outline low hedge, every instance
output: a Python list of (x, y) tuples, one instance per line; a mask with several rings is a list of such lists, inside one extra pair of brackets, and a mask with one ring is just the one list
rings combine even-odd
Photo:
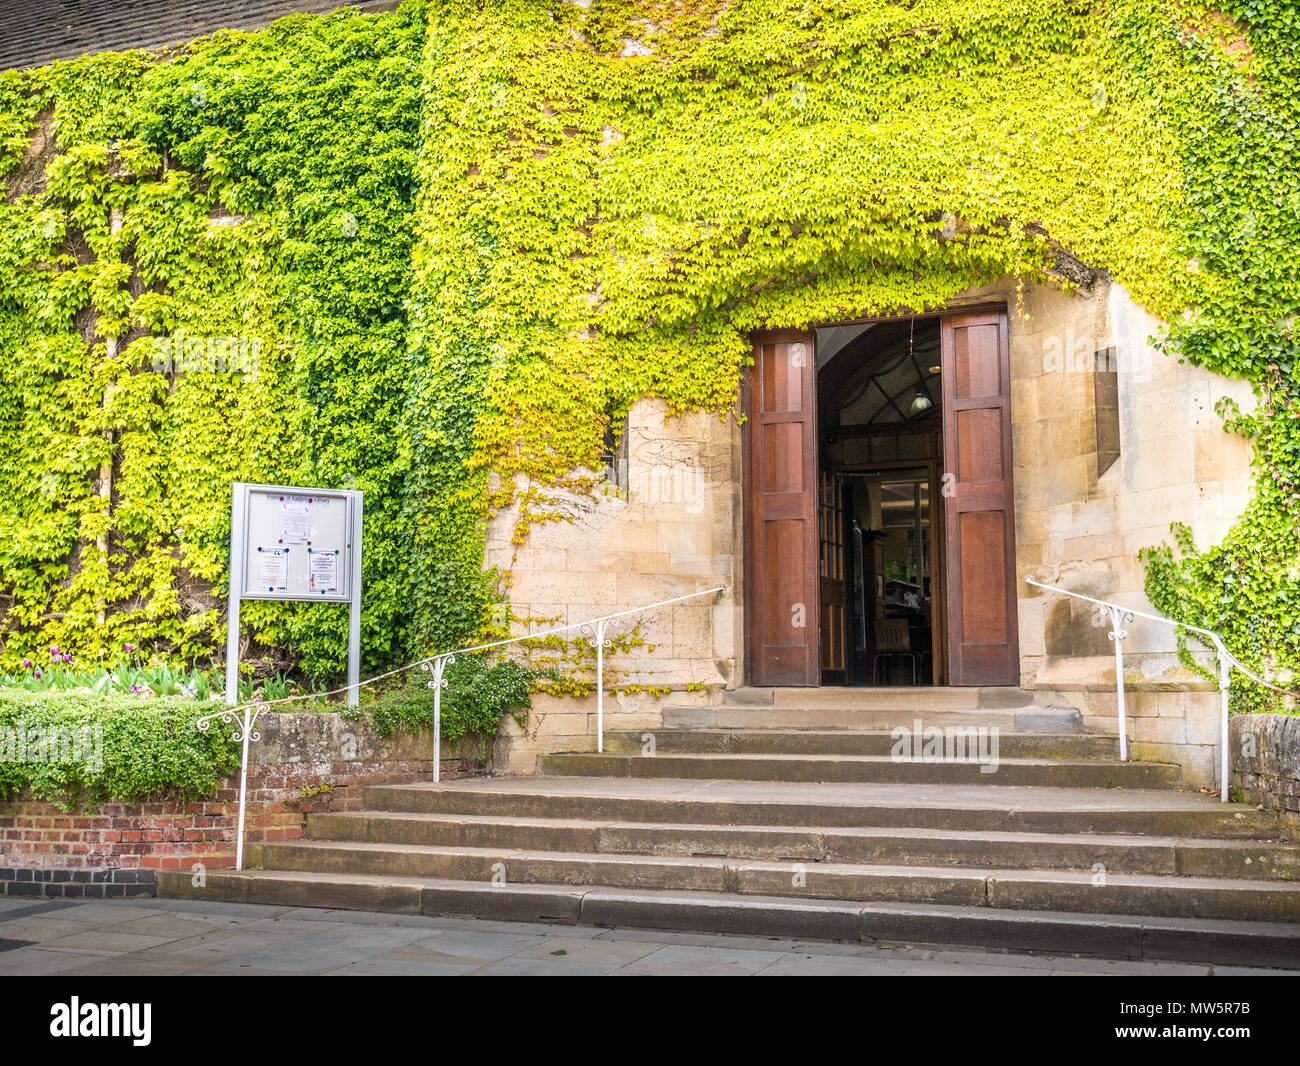
[[(222, 701), (171, 699), (75, 691), (48, 693), (0, 687), (0, 801), (21, 798), (59, 803), (70, 810), (107, 803), (136, 803), (148, 800), (193, 800), (212, 797), (222, 779), (239, 773), (240, 751), (228, 723), (217, 720), (207, 732), (197, 729), (197, 718), (221, 710)], [(500, 719), (509, 713), (524, 722), (531, 705), (531, 683), (542, 673), (505, 659), (489, 667), (480, 656), (466, 656), (447, 666), (442, 701), (442, 738), (452, 742), (470, 734), (486, 738), (495, 734)], [(433, 726), (433, 693), (428, 686), (429, 673), (412, 672), (404, 682), (357, 708), (344, 711), (346, 717), (370, 719), (382, 737), (399, 730), (416, 731)]]
[(112, 802), (133, 803), (148, 799), (191, 800), (213, 796), (221, 779), (239, 772), (240, 746), (231, 741), (231, 729), (218, 721), (207, 731), (199, 731), (195, 720), (222, 708), (219, 701), (177, 700), (75, 692), (49, 694), (0, 689), (0, 799), (25, 798), (59, 803), (69, 809)]

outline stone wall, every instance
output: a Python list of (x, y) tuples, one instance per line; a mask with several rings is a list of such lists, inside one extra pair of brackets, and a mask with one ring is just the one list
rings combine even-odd
[[(211, 800), (189, 803), (162, 800), (132, 804), (109, 804), (70, 812), (52, 803), (24, 800), (0, 803), (0, 894), (121, 895), (147, 889), (150, 879), (130, 872), (234, 866), (239, 788), (238, 776), (224, 780)], [(367, 723), (349, 721), (334, 713), (265, 714), (258, 722), (261, 739), (250, 744), (245, 842), (286, 840), (301, 837), (307, 812), (356, 809), (361, 805), (360, 785), (431, 780), (433, 765), (433, 737), (427, 732), (380, 737)], [(442, 771), (445, 775), (482, 767), (476, 745), (467, 742), (459, 748), (443, 748)]]
[(551, 625), (571, 624), (604, 614), (666, 600), (719, 585), (727, 586), (721, 597), (705, 597), (637, 617), (644, 646), (615, 661), (610, 668), (629, 671), (623, 685), (711, 690), (737, 686), (741, 627), (737, 580), (742, 554), (739, 429), (735, 420), (696, 412), (668, 418), (662, 401), (646, 400), (635, 404), (627, 421), (625, 473), (595, 498), (570, 493), (560, 501), (570, 520), (533, 525), (526, 546), (517, 549), (511, 542), (518, 513), (504, 510), (490, 522), (486, 563), (511, 573), (510, 604), (517, 618), (547, 619)]
[[(710, 702), (741, 683), (742, 604), (738, 578), (742, 563), (740, 440), (736, 419), (698, 413), (667, 417), (663, 402), (644, 399), (633, 406), (626, 431), (626, 462), (617, 481), (595, 499), (574, 494), (562, 501), (572, 520), (532, 526), (526, 546), (517, 549), (510, 543), (518, 514), (506, 509), (490, 523), (486, 563), (511, 572), (510, 604), (516, 617), (542, 620), (533, 625), (565, 625), (723, 585), (725, 591), (634, 615), (619, 632), (636, 631), (637, 644), (624, 654), (614, 650), (605, 661), (612, 686), (605, 699), (606, 729), (661, 728), (663, 692), (671, 692), (674, 704)], [(502, 771), (530, 773), (539, 752), (595, 749), (596, 697), (536, 696), (529, 725), (522, 729), (509, 719), (504, 722), (493, 766)], [(565, 636), (582, 639), (576, 630)]]
[[(1144, 593), (1140, 549), (1169, 540), (1171, 523), (1184, 522), (1202, 547), (1220, 540), (1248, 502), (1252, 489), (1249, 442), (1225, 432), (1214, 405), (1225, 396), (1249, 410), (1254, 402), (1247, 382), (1229, 380), (1161, 354), (1150, 343), (1162, 326), (1112, 283), (1085, 297), (1038, 289), (1027, 296), (1025, 319), (1013, 315), (1010, 332), (1018, 574), (1155, 614)], [(1173, 627), (1138, 618), (1124, 622), (1124, 664), (1130, 739), (1134, 757), (1180, 762), (1189, 787), (1217, 787), (1220, 699), (1217, 689), (1179, 663)], [(1115, 659), (1110, 612), (1020, 583), (1019, 614), (1022, 681), (1045, 698), (1080, 710), (1086, 730), (1117, 733)], [(1118, 438), (1109, 442), (1099, 437), (1097, 373), (1116, 367)], [(1213, 660), (1192, 640), (1191, 650), (1206, 665)]]
[(1300, 715), (1280, 714), (1250, 714), (1231, 717), (1229, 724), (1230, 748), (1230, 784), (1241, 793), (1233, 796), (1269, 810), (1277, 810), (1291, 838), (1300, 841)]
[[(1172, 670), (1156, 682), (1143, 678), (1137, 669), (1126, 669), (1126, 691), (1125, 706), (1130, 759), (1180, 763), (1185, 787), (1218, 790), (1218, 757), (1221, 720), (1221, 698), (1218, 688), (1184, 670), (1180, 676)], [(1112, 656), (1109, 681), (1058, 685), (1037, 688), (1038, 701), (1078, 709), (1084, 731), (1118, 735), (1117, 703)]]
[[(1173, 521), (1188, 524), (1199, 546), (1218, 542), (1249, 501), (1252, 489), (1249, 442), (1226, 433), (1214, 404), (1229, 396), (1247, 410), (1254, 404), (1248, 383), (1226, 379), (1160, 354), (1148, 341), (1160, 331), (1160, 323), (1135, 305), (1119, 285), (1108, 285), (1089, 296), (1068, 295), (1045, 289), (1030, 290), (1022, 317), (1013, 313), (1010, 330), (1018, 566), (1021, 575), (1149, 612), (1139, 550), (1168, 540)], [(1070, 689), (1089, 684), (1115, 685), (1109, 613), (1022, 584), (1019, 603), (1022, 679), (1033, 687)], [(1172, 628), (1139, 619), (1126, 624), (1126, 670), (1137, 671), (1137, 682), (1159, 687), (1184, 681)], [(1094, 352), (1111, 352), (1118, 365), (1118, 455), (1105, 470), (1105, 442), (1098, 440)]]

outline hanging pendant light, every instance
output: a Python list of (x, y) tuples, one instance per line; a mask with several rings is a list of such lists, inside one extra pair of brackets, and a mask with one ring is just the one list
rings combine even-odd
[[(922, 384), (918, 383), (909, 407), (909, 417), (914, 416), (932, 407), (932, 402)], [(914, 336), (915, 316), (910, 320), (909, 341), (909, 358), (915, 367), (914, 346)]]

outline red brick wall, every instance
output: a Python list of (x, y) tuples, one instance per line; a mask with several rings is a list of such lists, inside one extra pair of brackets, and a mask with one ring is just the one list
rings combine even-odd
[[(239, 779), (225, 779), (219, 792), (210, 801), (194, 803), (158, 802), (126, 805), (110, 804), (73, 813), (51, 803), (21, 800), (10, 803), (0, 802), (0, 865), (98, 869), (187, 869), (197, 862), (211, 868), (234, 865), (238, 811)], [(411, 760), (376, 762), (293, 763), (249, 766), (245, 842), (275, 841), (301, 837), (307, 811), (359, 809), (362, 805), (361, 785), (432, 780), (432, 760)], [(300, 792), (329, 784), (331, 791), (304, 801)], [(463, 759), (443, 766), (443, 772), (469, 768)]]

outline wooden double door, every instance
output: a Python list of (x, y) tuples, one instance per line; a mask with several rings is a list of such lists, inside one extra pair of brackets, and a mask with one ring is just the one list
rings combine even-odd
[[(825, 487), (819, 484), (816, 365), (813, 333), (789, 331), (759, 335), (745, 383), (746, 421), (744, 425), (745, 635), (748, 683), (758, 686), (818, 686), (824, 664), (838, 654), (822, 641), (842, 640), (843, 618), (822, 610), (821, 540), (825, 527)], [(996, 309), (944, 315), (941, 320), (943, 446), (944, 469), (941, 481), (946, 590), (943, 632), (946, 642), (949, 685), (1019, 685), (1018, 629), (1016, 620), (1014, 499), (1012, 481), (1010, 389), (1006, 312)]]

